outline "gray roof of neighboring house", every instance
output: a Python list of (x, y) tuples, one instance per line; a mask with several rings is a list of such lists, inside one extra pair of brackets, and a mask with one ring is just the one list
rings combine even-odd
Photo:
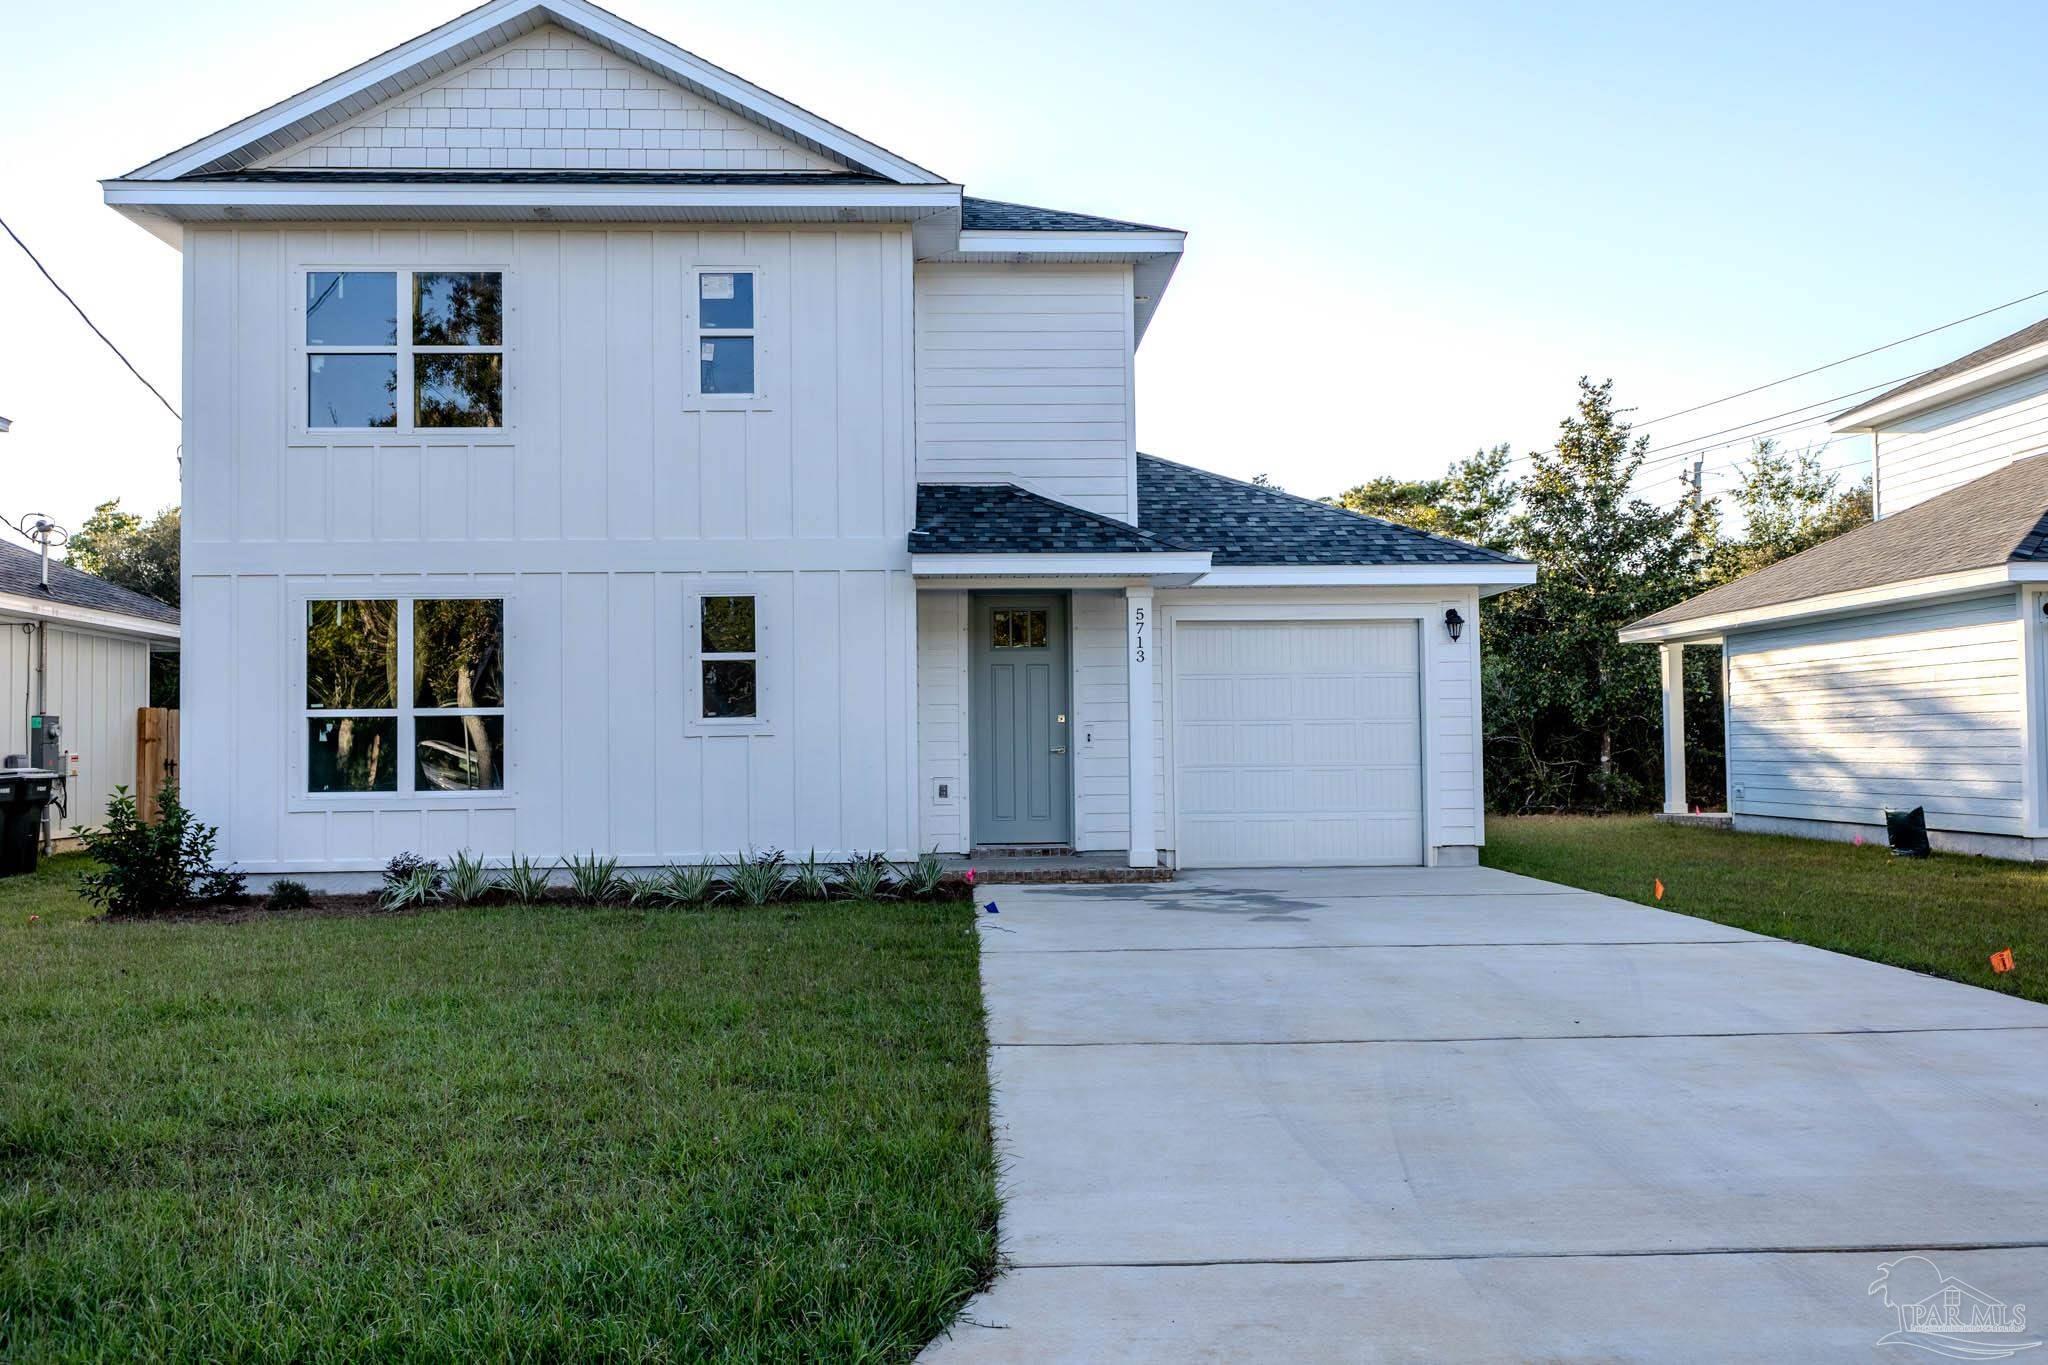
[(1162, 534), (1212, 551), (1215, 565), (1523, 564), (1517, 557), (1141, 453), (1137, 458), (1139, 524)]
[(1012, 484), (919, 484), (917, 500), (917, 529), (910, 537), (910, 549), (917, 554), (1113, 553), (1184, 552), (1194, 547), (1168, 541), (1150, 531), (1024, 490)]
[(2048, 454), (2023, 460), (1642, 619), (1635, 626), (1673, 625), (1724, 614), (1949, 573), (2022, 562), (2048, 562)]
[(1112, 553), (1209, 550), (1214, 565), (1521, 564), (1515, 557), (1140, 453), (1137, 458), (1139, 525), (1135, 526), (1006, 484), (920, 484), (918, 491), (918, 530), (910, 540), (913, 553)]
[(2048, 319), (2044, 319), (1943, 365), (1920, 374), (1881, 394), (1839, 414), (1833, 420), (1838, 421), (1923, 387), (1966, 372), (2032, 346), (2048, 342)]
[(1140, 223), (981, 198), (962, 197), (962, 230), (1082, 231), (1173, 232), (1179, 230)]
[(179, 622), (178, 610), (143, 594), (127, 589), (53, 559), (50, 565), (50, 579), (47, 591), (41, 584), (40, 553), (23, 546), (0, 542), (0, 594), (45, 599), (69, 606), (122, 614), (175, 627)]

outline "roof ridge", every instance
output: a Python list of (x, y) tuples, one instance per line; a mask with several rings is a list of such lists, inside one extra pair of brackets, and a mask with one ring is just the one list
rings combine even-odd
[(1472, 542), (1440, 534), (1324, 501), (1295, 494), (1283, 489), (1262, 485), (1217, 472), (1140, 451), (1136, 458), (1151, 460), (1252, 490), (1292, 501), (1323, 512), (1358, 518), (1396, 532), (1416, 535), (1442, 544), (1495, 556), (1503, 563), (1531, 563), (1527, 559)]

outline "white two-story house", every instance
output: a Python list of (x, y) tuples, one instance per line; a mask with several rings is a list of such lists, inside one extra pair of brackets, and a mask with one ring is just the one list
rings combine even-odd
[(2048, 323), (2042, 321), (1914, 378), (1834, 418), (1835, 431), (1870, 435), (1874, 443), (1874, 523), (1648, 617), (1621, 632), (1623, 641), (1660, 644), (1664, 653), (1665, 809), (1684, 811), (1684, 745), (1680, 653), (1688, 643), (1723, 647), (1728, 809), (1737, 828), (1838, 838), (1884, 838), (1885, 811), (1922, 808), (1935, 847), (2022, 859), (2048, 859), (2048, 424)]
[(1480, 596), (1533, 580), (1528, 564), (1137, 453), (1133, 362), (1184, 250), (1181, 231), (986, 199), (581, 0), (498, 0), (103, 186), (107, 202), (182, 252), (184, 276), (184, 796), (254, 874), (360, 874), (402, 850), (553, 857), (595, 849), (639, 866), (776, 848), (825, 857), (1008, 845), (1119, 852), (1133, 865), (1471, 862), (1483, 837), (1477, 625)]

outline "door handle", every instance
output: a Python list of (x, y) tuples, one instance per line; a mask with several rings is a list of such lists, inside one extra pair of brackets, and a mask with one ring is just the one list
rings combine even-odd
[(1050, 749), (1050, 753), (1057, 755), (1065, 754), (1067, 750), (1065, 746), (1055, 746)]

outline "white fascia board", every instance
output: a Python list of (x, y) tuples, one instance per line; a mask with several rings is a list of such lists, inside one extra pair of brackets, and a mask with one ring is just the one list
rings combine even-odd
[(2042, 343), (1987, 362), (1934, 383), (1904, 392), (1890, 399), (1853, 408), (1831, 419), (1830, 430), (1837, 433), (1873, 432), (1902, 419), (2007, 383), (2048, 366), (2048, 343)]
[(1710, 643), (1734, 631), (1776, 625), (1800, 619), (1859, 613), (1909, 602), (1919, 602), (1971, 593), (2021, 581), (2048, 581), (2048, 565), (2002, 565), (1907, 580), (1777, 604), (1726, 612), (1660, 625), (1627, 627), (1617, 633), (1621, 643)]
[(937, 184), (944, 179), (583, 0), (494, 0), (400, 46), (129, 173), (131, 179), (172, 179), (199, 169), (290, 126), (334, 104), (398, 79), (425, 59), (529, 16), (619, 47), (665, 75), (747, 111), (779, 131), (813, 142), (850, 163), (905, 184)]
[(72, 625), (101, 632), (175, 643), (181, 638), (177, 626), (115, 612), (91, 608), (20, 594), (0, 593), (0, 616), (18, 617), (58, 624)]
[(1210, 570), (1196, 586), (1205, 587), (1440, 586), (1478, 587), (1484, 596), (1533, 584), (1537, 577), (1537, 565), (1525, 563), (1457, 564), (1224, 566)]
[(914, 577), (1007, 578), (1095, 577), (1150, 578), (1154, 576), (1203, 574), (1210, 568), (1211, 556), (1207, 551), (1190, 552), (1084, 553), (1017, 553), (913, 554), (910, 559)]
[(1021, 254), (1070, 255), (1080, 258), (1110, 256), (1119, 258), (1150, 255), (1177, 255), (1185, 251), (1185, 232), (997, 230), (963, 230), (959, 235), (959, 251), (962, 255), (983, 254), (1003, 256)]
[(268, 209), (475, 209), (540, 208), (633, 210), (637, 209), (784, 210), (795, 208), (844, 209), (900, 214), (905, 220), (959, 209), (959, 185), (722, 185), (601, 183), (472, 183), (423, 180), (335, 183), (316, 181), (264, 182), (166, 181), (123, 179), (101, 182), (106, 203), (118, 209), (152, 209), (172, 213), (184, 208), (240, 209), (253, 215)]

